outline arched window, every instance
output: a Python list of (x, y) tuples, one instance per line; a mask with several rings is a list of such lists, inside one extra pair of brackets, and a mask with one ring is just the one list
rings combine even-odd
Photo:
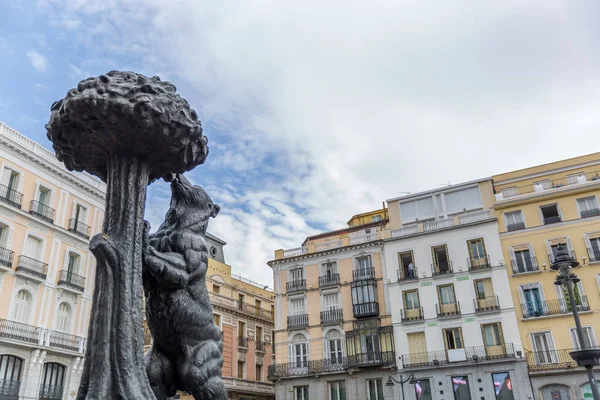
[(18, 291), (15, 298), (13, 310), (13, 320), (24, 323), (28, 323), (29, 319), (31, 300), (31, 296), (28, 291), (22, 289)]
[(342, 335), (338, 329), (332, 329), (327, 332), (324, 345), (326, 353), (326, 359), (328, 359), (331, 364), (339, 364), (343, 363), (343, 339)]
[[(581, 388), (582, 394), (584, 399), (593, 398), (593, 395), (590, 383), (586, 383), (581, 386)], [(597, 383), (597, 386), (600, 391), (600, 383)]]
[(303, 334), (299, 333), (293, 337), (292, 342), (289, 346), (289, 357), (290, 367), (294, 369), (303, 369), (308, 367), (308, 345), (306, 337)]
[(60, 364), (50, 362), (44, 364), (44, 370), (41, 381), (39, 395), (39, 400), (60, 400), (62, 397), (64, 387), (65, 373), (66, 368)]
[(56, 326), (57, 330), (64, 332), (68, 332), (70, 327), (71, 315), (71, 307), (67, 302), (63, 302), (59, 304), (56, 322)]
[(17, 357), (10, 355), (0, 355), (0, 382), (3, 382), (0, 386), (0, 398), (7, 399), (14, 399), (16, 400), (19, 393), (23, 360)]
[(542, 395), (542, 399), (548, 399), (555, 400), (553, 399), (567, 400), (571, 400), (570, 388), (565, 385), (553, 384), (545, 386), (541, 389)]

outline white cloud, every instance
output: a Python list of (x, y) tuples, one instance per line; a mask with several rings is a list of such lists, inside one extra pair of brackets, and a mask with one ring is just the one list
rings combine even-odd
[(31, 50), (29, 50), (26, 54), (28, 57), (33, 68), (40, 72), (44, 72), (46, 70), (47, 66), (47, 62), (45, 57), (39, 53), (35, 51)]
[(210, 229), (228, 242), (226, 254), (233, 267), (266, 281), (272, 276), (265, 264), (277, 247), (298, 247), (305, 236), (323, 228), (339, 228), (355, 213), (379, 207), (384, 199), (397, 196), (398, 191), (418, 191), (540, 163), (587, 153), (600, 125), (599, 105), (600, 73), (600, 30), (592, 17), (600, 12), (598, 4), (555, 1), (483, 3), (329, 2), (214, 2), (178, 1), (176, 6), (160, 0), (132, 1), (123, 6), (111, 1), (93, 2), (96, 11), (87, 8), (82, 0), (54, 11), (55, 20), (78, 28), (78, 41), (111, 54), (135, 54), (141, 57), (143, 71), (163, 71), (198, 109), (204, 121), (218, 127), (225, 137), (210, 134), (211, 156), (194, 176), (202, 178), (204, 168), (228, 170), (220, 182), (200, 182), (215, 189), (213, 196), (225, 206)]

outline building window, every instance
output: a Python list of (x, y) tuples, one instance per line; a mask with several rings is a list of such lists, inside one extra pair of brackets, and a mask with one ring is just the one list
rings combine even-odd
[(591, 217), (600, 215), (600, 211), (597, 200), (595, 196), (585, 197), (586, 198), (577, 199), (577, 203), (581, 218)]
[[(5, 225), (0, 225), (0, 247), (7, 248), (8, 246), (9, 227)], [(0, 253), (0, 263), (3, 261), (8, 261), (8, 259), (5, 260), (5, 255), (4, 253)]]
[(539, 316), (544, 314), (544, 312), (541, 287), (537, 284), (529, 284), (520, 286), (524, 302), (523, 307), (523, 312), (525, 317)]
[(336, 273), (337, 275), (337, 263), (335, 262), (327, 262), (323, 264), (322, 263), (323, 273), (324, 275), (330, 278), (332, 278)]
[(453, 386), (454, 398), (456, 400), (471, 400), (470, 388), (469, 385), (468, 376), (456, 376), (451, 378)]
[(5, 199), (14, 204), (21, 205), (21, 195), (18, 191), (20, 182), (20, 174), (13, 170), (5, 167), (4, 172), (2, 178), (2, 184), (0, 187), (0, 197)]
[(50, 362), (44, 364), (44, 369), (42, 382), (40, 388), (39, 399), (62, 399), (62, 393), (63, 395), (66, 368), (62, 365)]
[(351, 288), (353, 304), (355, 305), (359, 304), (372, 303), (377, 302), (377, 286), (374, 280), (365, 281), (359, 282)]
[(433, 400), (433, 396), (431, 388), (429, 379), (417, 379), (414, 384), (415, 390), (415, 396), (417, 400)]
[(397, 254), (398, 258), (398, 263), (399, 267), (400, 275), (399, 274), (400, 279), (408, 279), (416, 277), (416, 269), (415, 271), (413, 252), (411, 251), (406, 251), (404, 252), (400, 252)]
[[(583, 326), (582, 329), (584, 339), (587, 348), (593, 348), (597, 347), (597, 342), (593, 330), (591, 326)], [(570, 333), (573, 345), (575, 349), (581, 350), (582, 348), (580, 341), (575, 328), (570, 328)]]
[(13, 309), (12, 319), (16, 321), (24, 323), (28, 323), (29, 319), (31, 299), (31, 295), (25, 290), (19, 290), (15, 297)]
[(246, 378), (245, 377), (245, 362), (243, 361), (239, 361), (238, 359), (237, 368), (237, 378), (242, 379)]
[(292, 340), (292, 344), (289, 345), (289, 362), (294, 370), (305, 370), (308, 366), (308, 355), (307, 340), (305, 336), (299, 333), (300, 334), (296, 334)]
[(213, 293), (218, 294), (220, 294), (221, 288), (219, 285), (213, 284), (212, 289)]
[(296, 299), (290, 300), (290, 311), (291, 309), (290, 315), (293, 316), (306, 314), (305, 301), (304, 297), (299, 299)]
[(480, 192), (478, 187), (470, 188), (447, 193), (444, 193), (445, 210), (448, 215), (462, 212), (470, 210), (482, 208)]
[(451, 272), (451, 265), (448, 254), (448, 250), (446, 245), (440, 245), (431, 247), (433, 264), (433, 271), (434, 275), (444, 274)]
[(497, 373), (492, 373), (492, 379), (494, 390), (496, 400), (514, 399), (513, 391), (510, 376), (508, 372), (499, 372)]
[(345, 381), (341, 380), (342, 381), (338, 381), (328, 382), (329, 392), (329, 400), (346, 400), (346, 396)]
[(504, 217), (507, 231), (513, 231), (523, 229), (525, 229), (525, 224), (523, 214), (521, 210), (515, 211), (504, 213)]
[(577, 174), (573, 174), (567, 175), (567, 184), (571, 185), (572, 184), (576, 184), (578, 183), (580, 178), (582, 177), (586, 177), (584, 173), (575, 173)]
[(80, 283), (76, 275), (80, 275), (80, 256), (77, 254), (72, 252), (68, 252), (67, 255), (66, 276), (65, 277), (67, 282), (71, 283), (75, 283), (79, 284)]
[(213, 313), (213, 320), (215, 325), (219, 327), (221, 326), (221, 315)]
[(294, 389), (294, 400), (309, 400), (309, 386), (307, 385), (305, 386), (295, 386)]
[(368, 400), (382, 400), (384, 399), (383, 392), (383, 388), (382, 379), (373, 379), (371, 380), (367, 380), (367, 390)]
[(339, 309), (339, 304), (338, 293), (335, 293), (331, 294), (325, 294), (323, 297), (323, 307), (324, 305), (323, 311), (331, 311)]
[(303, 270), (302, 268), (298, 268), (290, 271), (292, 279), (292, 281), (301, 281), (303, 278)]
[(357, 270), (361, 271), (365, 271), (363, 273), (369, 275), (366, 277), (371, 277), (371, 275), (367, 273), (367, 270), (371, 268), (372, 266), (371, 259), (371, 255), (366, 255), (368, 256), (361, 256), (356, 258), (357, 264)]
[(382, 221), (382, 216), (380, 215), (375, 215), (377, 216), (372, 216), (371, 221), (372, 222), (378, 222)]
[(547, 189), (551, 189), (553, 185), (552, 186), (552, 182), (548, 179), (543, 179), (545, 180), (538, 181), (533, 183), (534, 189), (536, 186), (540, 187), (545, 190)]
[(532, 272), (537, 270), (537, 263), (535, 257), (533, 257), (532, 252), (529, 246), (522, 247), (524, 248), (515, 249), (511, 248), (511, 252), (512, 252), (514, 256), (513, 263), (513, 270), (514, 274), (519, 273)]
[(332, 329), (327, 333), (325, 342), (326, 350), (329, 360), (333, 364), (339, 364), (343, 363), (343, 350), (342, 346), (343, 344), (342, 340), (342, 336), (337, 329)]
[(475, 269), (489, 267), (489, 263), (486, 252), (485, 245), (483, 238), (479, 238), (475, 239), (469, 240), (467, 242), (469, 253), (469, 265), (470, 269)]
[(241, 338), (245, 338), (246, 336), (246, 323), (243, 321), (238, 321), (238, 337)]
[(544, 364), (549, 364), (556, 363), (557, 359), (556, 354), (554, 350), (554, 344), (552, 339), (552, 335), (550, 331), (546, 331), (540, 332), (531, 333), (531, 339), (533, 347), (534, 353), (534, 360), (537, 365)]
[[(260, 344), (257, 343), (257, 346), (262, 346), (262, 342), (264, 341), (263, 332), (263, 328), (260, 326), (256, 326), (256, 331), (255, 338), (257, 342), (260, 342)], [(264, 351), (264, 346), (262, 350)], [(259, 350), (258, 347), (257, 347), (258, 351)]]
[(416, 289), (412, 290), (403, 292), (404, 308), (405, 309), (409, 310), (418, 309), (420, 308), (420, 304), (418, 290)]
[[(17, 397), (21, 380), (21, 376), (23, 360), (11, 355), (0, 355), (0, 382), (4, 382), (4, 383), (9, 391), (11, 387), (16, 389), (8, 392), (9, 393), (4, 393), (4, 391), (0, 391), (0, 395), (8, 395), (14, 397), (8, 397), (8, 399), (17, 399)], [(0, 385), (0, 390), (3, 388)]]
[(421, 221), (435, 218), (435, 211), (433, 201), (433, 196), (413, 201), (402, 203), (399, 204), (401, 213), (402, 223), (404, 224), (412, 222), (419, 220)]
[(571, 390), (569, 386), (557, 384), (551, 384), (541, 388), (542, 396), (543, 399), (560, 400), (571, 400)]
[(238, 296), (238, 300), (241, 307), (244, 303), (245, 305), (245, 295), (240, 293)]
[[(585, 234), (585, 239), (587, 243), (588, 251), (589, 258), (590, 262), (595, 262), (600, 261), (600, 234), (596, 233)], [(1, 241), (0, 239), (0, 243), (2, 243)]]
[[(581, 388), (583, 396), (583, 399), (591, 399), (593, 398), (593, 394), (592, 392), (590, 383), (589, 382), (582, 385)], [(597, 387), (600, 391), (600, 383), (597, 383)], [(561, 400), (563, 399), (558, 399)]]
[(256, 364), (255, 371), (255, 379), (258, 381), (262, 381), (263, 379), (263, 366), (259, 364)]
[(32, 236), (28, 236), (25, 243), (23, 251), (23, 255), (29, 258), (37, 261), (41, 261), (42, 257), (42, 247), (43, 243), (42, 240)]
[(57, 316), (56, 326), (58, 331), (65, 332), (69, 332), (71, 317), (71, 307), (67, 302), (62, 302), (59, 306)]
[(261, 300), (257, 299), (255, 299), (255, 307), (257, 311), (261, 311), (260, 310), (262, 306), (262, 304)]
[(457, 303), (456, 303), (454, 290), (453, 283), (448, 285), (442, 285), (437, 287), (438, 294), (439, 308), (439, 315), (452, 315), (457, 313)]
[(463, 343), (461, 328), (450, 328), (448, 329), (442, 329), (446, 350), (453, 350), (465, 348)]
[(482, 324), (481, 327), (484, 344), (486, 347), (503, 346), (504, 342), (501, 324), (500, 321), (496, 323), (486, 324)]
[(562, 221), (559, 210), (557, 204), (552, 204), (548, 205), (540, 206), (540, 210), (542, 215), (542, 221), (544, 225), (561, 222)]

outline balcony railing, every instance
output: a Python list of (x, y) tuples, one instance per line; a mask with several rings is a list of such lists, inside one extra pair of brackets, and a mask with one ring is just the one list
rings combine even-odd
[(483, 255), (485, 256), (471, 257), (467, 258), (467, 262), (469, 267), (469, 270), (480, 270), (482, 269), (491, 268), (491, 264), (490, 262), (489, 255)]
[(306, 280), (304, 279), (296, 279), (286, 283), (286, 289), (287, 293), (297, 292), (306, 290)]
[(37, 343), (39, 340), (40, 332), (41, 328), (18, 322), (4, 319), (0, 319), (0, 337), (8, 339), (16, 340), (29, 343)]
[(415, 234), (419, 232), (419, 228), (418, 225), (411, 225), (409, 226), (404, 227), (397, 229), (395, 229), (391, 231), (391, 236), (394, 237), (399, 237), (411, 235)]
[(8, 249), (1, 247), (0, 248), (0, 265), (8, 267), (8, 268), (12, 268), (13, 259), (14, 255), (14, 252)]
[(372, 316), (379, 316), (379, 307), (378, 302), (370, 302), (368, 303), (354, 304), (353, 307), (354, 318), (360, 318)]
[(480, 299), (473, 299), (475, 311), (479, 313), (483, 312), (487, 312), (500, 310), (500, 306), (498, 296), (493, 296)]
[[(569, 261), (576, 261), (577, 259), (576, 255), (574, 251), (568, 251), (565, 253), (567, 253), (569, 257), (568, 258)], [(549, 263), (552, 264), (556, 263), (556, 258), (554, 254), (553, 253), (549, 253), (548, 256)]]
[(424, 318), (423, 307), (416, 307), (418, 308), (410, 309), (401, 309), (401, 322), (422, 321)]
[(0, 319), (0, 338), (13, 340), (34, 345), (40, 345), (84, 353), (85, 351), (85, 339), (81, 337), (76, 336), (65, 333), (43, 328), (5, 319)]
[(19, 395), (21, 380), (16, 380), (0, 379), (0, 398), (9, 400), (18, 399), (18, 393)]
[(55, 213), (54, 209), (36, 200), (32, 200), (30, 203), (30, 208), (29, 213), (47, 222), (52, 223), (54, 222)]
[(256, 351), (265, 352), (266, 347), (266, 343), (263, 341), (256, 341), (255, 344), (256, 344), (255, 349)]
[(21, 209), (23, 194), (19, 192), (4, 185), (0, 185), (0, 200), (13, 206)]
[(543, 221), (544, 225), (552, 224), (562, 222), (562, 220), (560, 216), (556, 215), (557, 216), (553, 216), (543, 217)]
[(321, 311), (320, 316), (321, 322), (322, 324), (337, 323), (343, 321), (343, 310), (341, 309), (335, 309), (333, 310)]
[(39, 392), (39, 400), (61, 400), (63, 395), (64, 386), (60, 385), (55, 385), (41, 384)]
[(539, 268), (536, 257), (524, 257), (517, 259), (512, 259), (511, 262), (512, 266), (513, 274), (518, 274), (531, 272), (535, 272), (539, 271)]
[(515, 231), (525, 229), (526, 227), (524, 222), (516, 222), (518, 223), (508, 224), (507, 227), (507, 231)]
[(428, 221), (423, 223), (423, 231), (426, 232), (436, 231), (454, 226), (454, 221), (451, 217), (447, 219), (443, 219), (434, 221)]
[(587, 218), (591, 217), (600, 216), (600, 208), (593, 208), (595, 209), (583, 210), (580, 212), (581, 218)]
[[(547, 316), (567, 314), (571, 313), (571, 307), (569, 302), (564, 299), (556, 299), (554, 300), (538, 301), (536, 302), (521, 304), (523, 316), (524, 319), (535, 318)], [(581, 312), (584, 311), (589, 311), (590, 309), (586, 296), (581, 296), (580, 301), (577, 301), (577, 310)]]
[(303, 314), (299, 315), (287, 316), (287, 323), (288, 329), (296, 329), (306, 327), (308, 326), (308, 314)]
[(372, 351), (370, 352), (361, 353), (347, 356), (347, 364), (349, 368), (356, 367), (362, 367), (379, 365), (384, 366), (388, 366), (395, 365), (395, 353), (392, 351)]
[(459, 216), (459, 223), (462, 224), (467, 224), (476, 222), (483, 221), (493, 218), (492, 214), (490, 210), (482, 210), (484, 211), (480, 211), (474, 212)]
[(319, 277), (319, 285), (321, 288), (325, 287), (336, 286), (340, 284), (340, 278), (338, 273), (333, 273), (325, 275)]
[(413, 265), (413, 268), (411, 272), (408, 267), (403, 269), (405, 270), (399, 269), (397, 271), (398, 277), (398, 281), (416, 280), (419, 279), (418, 276), (418, 272), (417, 267)]
[(308, 247), (305, 246), (301, 247), (292, 249), (284, 250), (284, 257), (290, 257), (303, 255), (308, 253)]
[(562, 349), (560, 350), (551, 350), (532, 352), (527, 352), (526, 357), (530, 371), (536, 371), (558, 369), (565, 369), (576, 368), (577, 364), (569, 354), (576, 349)]
[(589, 259), (590, 262), (595, 262), (600, 261), (600, 248), (588, 247), (588, 251)]
[(448, 317), (461, 315), (461, 313), (460, 302), (457, 301), (453, 303), (437, 304), (436, 303), (436, 308), (437, 316), (440, 317)]
[(238, 345), (239, 347), (248, 348), (248, 344), (249, 340), (247, 337), (238, 337)]
[(67, 270), (61, 270), (59, 274), (59, 279), (57, 283), (58, 286), (63, 286), (71, 288), (83, 293), (85, 286), (85, 277), (75, 274)]
[(367, 279), (371, 279), (375, 278), (375, 268), (371, 267), (367, 267), (369, 268), (364, 268), (354, 269), (353, 272), (353, 280), (355, 281)]
[(486, 346), (472, 347), (448, 350), (443, 350), (402, 355), (403, 368), (413, 368), (429, 366), (436, 366), (448, 364), (476, 362), (490, 360), (509, 359), (515, 357), (514, 347), (512, 343), (505, 343), (500, 345), (490, 346)]
[(90, 228), (89, 226), (74, 218), (73, 218), (69, 220), (69, 223), (68, 230), (84, 238), (89, 239), (90, 233)]
[(273, 320), (273, 314), (271, 310), (267, 310), (259, 306), (243, 302), (237, 302), (239, 309), (245, 312), (250, 315), (270, 320)]
[(268, 368), (268, 379), (272, 380), (278, 378), (314, 374), (320, 374), (326, 372), (334, 372), (345, 371), (348, 366), (347, 358), (340, 358), (338, 359), (325, 359), (306, 361), (298, 361), (291, 363), (272, 364)]
[(315, 251), (319, 252), (320, 251), (324, 251), (341, 247), (342, 245), (342, 241), (338, 239), (339, 240), (329, 240), (324, 242), (318, 243), (315, 244)]
[(351, 245), (356, 244), (358, 244), (370, 242), (378, 239), (378, 235), (376, 231), (371, 233), (358, 235), (349, 237), (349, 242)]
[(19, 255), (16, 271), (18, 272), (20, 271), (28, 275), (34, 276), (42, 279), (46, 279), (47, 273), (47, 264), (41, 261), (23, 255)]
[(49, 345), (52, 347), (60, 348), (68, 350), (77, 351), (81, 349), (81, 342), (82, 338), (66, 333), (55, 331), (49, 331)]
[(432, 264), (431, 263), (432, 275), (435, 276), (443, 275), (447, 274), (451, 274), (453, 273), (452, 262), (450, 261), (442, 261), (444, 262), (439, 262)]

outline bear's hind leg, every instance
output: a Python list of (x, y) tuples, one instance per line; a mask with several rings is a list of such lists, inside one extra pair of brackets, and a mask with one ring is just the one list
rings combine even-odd
[(174, 381), (174, 369), (170, 360), (163, 354), (158, 351), (153, 347), (149, 353), (145, 356), (145, 367), (149, 382), (152, 389), (157, 400), (165, 400), (175, 395), (176, 393), (176, 387)]
[(210, 340), (206, 340), (191, 349), (188, 353), (188, 358), (180, 361), (176, 367), (179, 380), (183, 387), (194, 396), (194, 400), (227, 400), (227, 393), (221, 377), (221, 370), (223, 362), (221, 353), (220, 342)]

